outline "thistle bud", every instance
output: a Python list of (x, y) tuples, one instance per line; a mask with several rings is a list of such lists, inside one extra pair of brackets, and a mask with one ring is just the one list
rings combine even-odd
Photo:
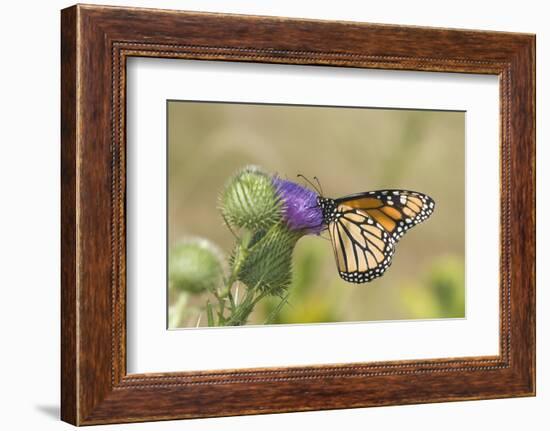
[(266, 233), (257, 233), (253, 238), (249, 248), (249, 252), (240, 266), (239, 279), (245, 283), (249, 288), (253, 288), (274, 295), (280, 296), (290, 285), (292, 278), (292, 254), (296, 243), (300, 235), (288, 229), (282, 222), (270, 228)]
[(255, 167), (246, 167), (231, 178), (222, 192), (220, 198), (220, 207), (223, 217), (230, 226), (247, 229), (253, 232), (265, 230), (278, 223), (282, 219), (281, 201), (269, 176)]
[(193, 293), (198, 293), (206, 291), (213, 291), (221, 285), (223, 278), (223, 258), (222, 254), (215, 245), (204, 239), (187, 239), (174, 246), (169, 255), (169, 266), (168, 273), (170, 288)]

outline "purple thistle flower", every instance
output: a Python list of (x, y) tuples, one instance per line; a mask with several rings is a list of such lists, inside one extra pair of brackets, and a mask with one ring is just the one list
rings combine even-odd
[(317, 203), (318, 193), (298, 184), (275, 176), (272, 180), (276, 191), (283, 203), (283, 216), (288, 226), (292, 230), (302, 230), (307, 234), (319, 234), (323, 228), (323, 218), (321, 209)]

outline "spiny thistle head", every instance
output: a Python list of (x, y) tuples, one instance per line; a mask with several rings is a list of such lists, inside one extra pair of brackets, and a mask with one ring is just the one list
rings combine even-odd
[(251, 239), (246, 242), (246, 254), (239, 253), (243, 244), (238, 245), (230, 260), (231, 268), (238, 268), (238, 278), (250, 289), (256, 289), (264, 293), (281, 296), (291, 283), (292, 273), (292, 254), (297, 241), (304, 234), (319, 234), (323, 227), (322, 212), (317, 202), (318, 194), (307, 188), (293, 182), (269, 175), (254, 167), (246, 167), (231, 178), (220, 196), (220, 205), (223, 217), (231, 227), (244, 228)]
[(268, 231), (256, 233), (252, 239), (249, 248), (249, 253), (245, 256), (240, 268), (239, 275), (239, 279), (245, 283), (249, 288), (253, 288), (269, 294), (281, 296), (284, 291), (289, 287), (292, 279), (292, 254), (297, 241), (301, 235), (297, 232), (291, 231), (284, 223), (280, 223), (271, 227)]
[(282, 220), (281, 201), (271, 181), (271, 177), (256, 167), (249, 166), (235, 174), (226, 185), (220, 196), (220, 207), (223, 217), (231, 227), (244, 228), (254, 232), (268, 229)]
[(171, 288), (192, 293), (198, 293), (206, 291), (212, 291), (219, 287), (223, 279), (223, 258), (222, 254), (216, 246), (206, 239), (185, 239), (173, 247), (169, 255), (169, 267), (168, 272), (169, 280), (169, 284)]

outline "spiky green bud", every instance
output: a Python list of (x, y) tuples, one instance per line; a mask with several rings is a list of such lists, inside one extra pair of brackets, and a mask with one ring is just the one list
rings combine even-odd
[(222, 254), (215, 245), (204, 239), (189, 239), (181, 242), (172, 248), (169, 254), (169, 266), (168, 270), (169, 282), (171, 288), (192, 293), (199, 293), (207, 290), (212, 291), (221, 285), (223, 278)]
[(256, 233), (250, 244), (248, 253), (244, 258), (240, 266), (239, 274), (239, 279), (245, 283), (251, 289), (255, 289), (267, 293), (280, 296), (290, 285), (292, 278), (292, 255), (294, 247), (300, 235), (290, 230), (282, 223), (272, 226), (266, 233)]
[(280, 199), (273, 185), (271, 177), (256, 167), (248, 166), (234, 175), (226, 185), (220, 196), (220, 209), (225, 220), (233, 227), (244, 228), (254, 232), (266, 230), (282, 220), (282, 207)]

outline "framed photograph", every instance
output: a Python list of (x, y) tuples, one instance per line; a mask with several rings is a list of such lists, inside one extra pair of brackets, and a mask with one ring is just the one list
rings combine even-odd
[(528, 396), (535, 395), (535, 35), (81, 5), (62, 10), (62, 198), (62, 420), (82, 425)]

